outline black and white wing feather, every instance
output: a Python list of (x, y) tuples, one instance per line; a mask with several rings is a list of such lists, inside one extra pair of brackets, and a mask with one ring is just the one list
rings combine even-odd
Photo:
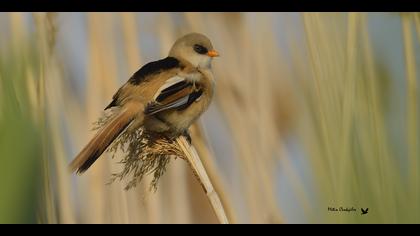
[(166, 110), (173, 109), (181, 110), (185, 109), (195, 101), (199, 99), (202, 94), (202, 90), (195, 83), (188, 80), (184, 77), (178, 76), (174, 76), (166, 81), (164, 85), (157, 91), (154, 97), (154, 101), (148, 104), (145, 110), (145, 115), (152, 115)]

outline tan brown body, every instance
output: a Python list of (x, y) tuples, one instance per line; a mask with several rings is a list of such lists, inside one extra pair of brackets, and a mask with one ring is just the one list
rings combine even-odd
[[(209, 106), (214, 92), (214, 81), (212, 73), (210, 70), (197, 70), (189, 66), (181, 70), (179, 69), (174, 69), (166, 73), (153, 76), (149, 81), (145, 81), (142, 86), (138, 86), (127, 83), (120, 89), (119, 94), (120, 107), (124, 107), (124, 104), (134, 100), (143, 103), (145, 107), (153, 98), (158, 90), (168, 79), (177, 75), (195, 74), (194, 79), (197, 89), (199, 88), (203, 90), (203, 94), (200, 99), (191, 104), (188, 109), (181, 110), (171, 109), (149, 116), (144, 116), (141, 111), (130, 126), (130, 129), (140, 128), (142, 126), (149, 131), (158, 132), (168, 132), (172, 135), (178, 135), (183, 133)], [(175, 94), (173, 100), (175, 100), (181, 94)], [(187, 93), (190, 91), (186, 90), (181, 92)]]
[[(195, 120), (207, 109), (210, 104), (213, 94), (214, 85), (212, 76), (211, 72), (207, 73), (200, 72), (200, 78), (195, 83), (197, 87), (203, 89), (203, 94), (199, 100), (195, 101), (190, 105), (188, 109), (181, 110), (173, 109), (161, 112), (155, 115), (145, 117), (144, 126), (147, 130), (158, 132), (168, 132), (173, 135), (177, 135), (181, 134), (186, 131)], [(162, 122), (163, 119), (166, 122)]]
[(191, 124), (208, 108), (214, 93), (214, 81), (210, 66), (211, 58), (218, 55), (213, 49), (211, 43), (205, 36), (193, 33), (185, 36), (176, 41), (167, 58), (146, 64), (129, 79), (115, 94), (112, 101), (105, 109), (111, 108), (113, 115), (110, 121), (102, 127), (70, 164), (70, 169), (81, 173), (87, 170), (116, 138), (126, 129), (132, 130), (143, 128), (150, 132), (163, 133), (168, 137), (175, 137), (185, 133)]

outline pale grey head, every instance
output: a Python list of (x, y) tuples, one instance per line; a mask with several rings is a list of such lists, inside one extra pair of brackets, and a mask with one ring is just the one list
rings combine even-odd
[(215, 51), (211, 42), (205, 35), (197, 33), (192, 33), (185, 35), (177, 40), (172, 47), (169, 53), (169, 56), (185, 60), (192, 64), (193, 66), (198, 68), (207, 69), (211, 68), (211, 62), (213, 57), (219, 56), (219, 54)]

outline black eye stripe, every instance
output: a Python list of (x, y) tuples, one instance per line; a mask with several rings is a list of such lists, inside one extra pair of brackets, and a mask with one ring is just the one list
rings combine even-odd
[(208, 51), (208, 49), (200, 45), (196, 44), (195, 44), (193, 48), (194, 48), (194, 51), (200, 54), (206, 54)]

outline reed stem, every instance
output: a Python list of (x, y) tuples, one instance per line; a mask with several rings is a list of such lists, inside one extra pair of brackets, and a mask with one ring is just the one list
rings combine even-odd
[(225, 224), (229, 223), (227, 216), (219, 197), (213, 186), (201, 161), (194, 147), (189, 144), (185, 138), (186, 137), (180, 136), (176, 140), (181, 149), (184, 153), (194, 173), (200, 182), (209, 200), (218, 219), (220, 223)]

